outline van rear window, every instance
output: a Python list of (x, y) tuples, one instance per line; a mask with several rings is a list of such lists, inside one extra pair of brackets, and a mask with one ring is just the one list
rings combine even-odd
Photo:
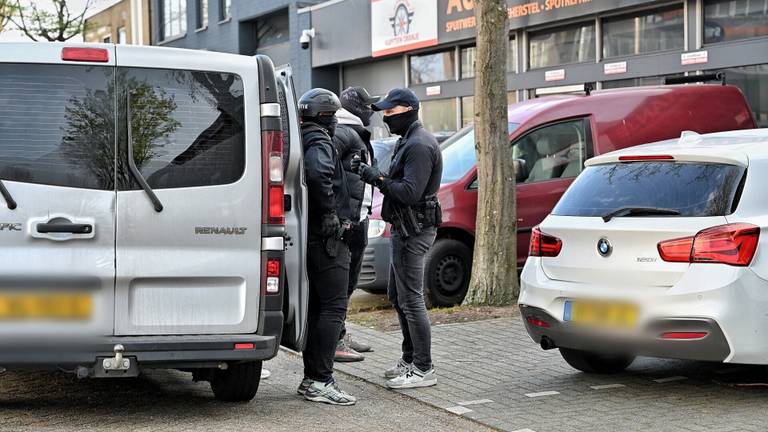
[(113, 112), (114, 102), (114, 67), (56, 65), (0, 64), (0, 179), (21, 182), (80, 188), (110, 190), (114, 188), (115, 117)]
[(632, 162), (592, 166), (587, 168), (572, 184), (553, 210), (552, 215), (594, 217), (603, 216), (624, 208), (650, 208), (668, 210), (677, 217), (693, 217), (722, 216), (732, 213), (738, 198), (741, 183), (745, 173), (745, 168), (733, 165), (710, 163)]

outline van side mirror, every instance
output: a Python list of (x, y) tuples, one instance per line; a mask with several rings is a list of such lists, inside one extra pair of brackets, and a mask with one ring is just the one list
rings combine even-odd
[(526, 161), (523, 159), (514, 159), (513, 163), (514, 165), (514, 169), (516, 177), (516, 182), (521, 182), (527, 179), (529, 175), (528, 169), (526, 165)]

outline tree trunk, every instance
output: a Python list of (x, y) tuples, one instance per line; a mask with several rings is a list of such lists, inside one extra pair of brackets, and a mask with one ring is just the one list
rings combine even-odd
[(506, 59), (508, 46), (507, 0), (475, 0), (475, 11), (478, 28), (477, 37), (477, 52), (475, 68), (475, 131), (479, 188), (472, 276), (465, 304), (500, 305), (512, 304), (518, 293), (516, 255), (517, 239), (516, 194), (512, 152), (508, 139)]

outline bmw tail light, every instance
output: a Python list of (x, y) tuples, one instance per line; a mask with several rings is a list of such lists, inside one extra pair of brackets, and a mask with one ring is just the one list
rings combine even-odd
[(562, 248), (562, 242), (559, 238), (541, 232), (538, 226), (532, 229), (529, 250), (529, 256), (550, 257), (554, 257), (558, 256)]
[(747, 266), (751, 263), (757, 248), (760, 232), (760, 227), (751, 224), (741, 223), (735, 223), (704, 229), (694, 236), (660, 242), (657, 247), (662, 260), (669, 262), (712, 263), (718, 263), (736, 266)]
[(283, 166), (283, 135), (282, 131), (262, 131), (262, 152), (264, 181), (265, 185), (264, 190), (264, 203), (262, 215), (267, 224), (283, 225), (285, 222), (285, 217)]

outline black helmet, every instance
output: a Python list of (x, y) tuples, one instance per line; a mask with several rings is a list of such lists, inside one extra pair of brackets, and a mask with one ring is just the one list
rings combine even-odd
[(299, 99), (299, 113), (301, 117), (316, 117), (321, 113), (334, 113), (340, 109), (341, 109), (341, 104), (337, 96), (332, 92), (328, 90), (320, 88), (316, 88), (308, 91)]

